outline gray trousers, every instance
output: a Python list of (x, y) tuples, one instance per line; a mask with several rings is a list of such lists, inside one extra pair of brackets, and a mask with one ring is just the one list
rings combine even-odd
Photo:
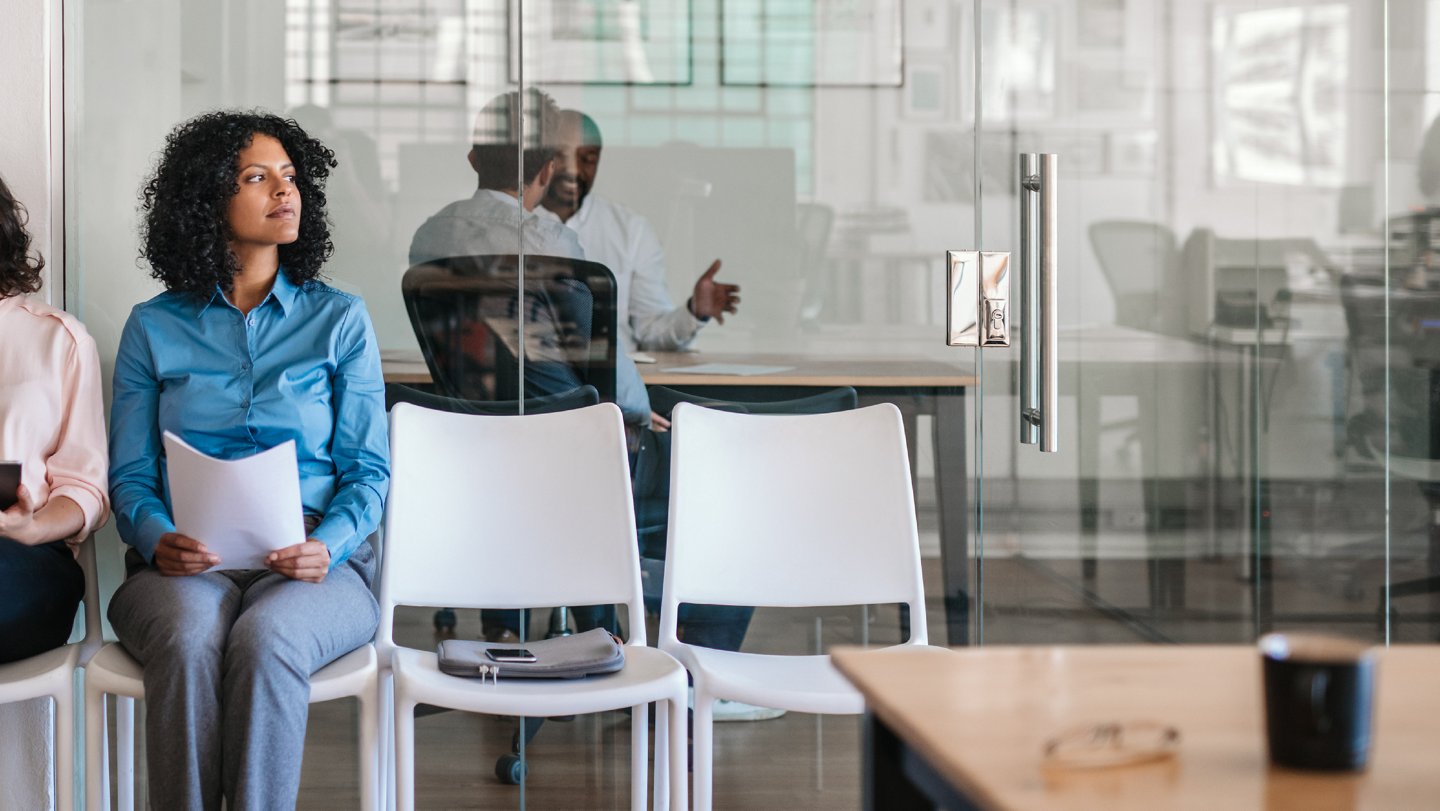
[(299, 787), (308, 710), (310, 674), (372, 639), (378, 623), (378, 606), (370, 588), (375, 566), (374, 552), (367, 541), (319, 584), (299, 582), (265, 570), (240, 570), (166, 578), (132, 551), (127, 557), (128, 576), (110, 603), (108, 615), (121, 643), (144, 667), (149, 804), (156, 809), (220, 809), (222, 793), (229, 811), (294, 808)]

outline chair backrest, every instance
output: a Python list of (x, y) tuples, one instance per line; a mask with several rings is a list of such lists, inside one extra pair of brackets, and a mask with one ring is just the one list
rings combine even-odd
[(801, 306), (801, 318), (807, 320), (815, 320), (823, 309), (828, 281), (825, 274), (831, 269), (825, 259), (834, 219), (834, 210), (830, 206), (817, 203), (796, 203), (796, 224), (799, 243), (799, 254), (797, 264), (801, 271), (805, 286)]
[[(1114, 297), (1117, 324), (1144, 330), (1165, 330), (1167, 314), (1161, 309), (1173, 295), (1171, 286), (1178, 271), (1179, 254), (1175, 234), (1166, 226), (1157, 222), (1116, 220), (1095, 222), (1088, 228), (1091, 244)], [(1179, 312), (1168, 315), (1178, 317)]]
[(660, 636), (663, 644), (676, 642), (676, 613), (680, 603), (763, 606), (810, 606), (904, 602), (911, 608), (913, 642), (927, 639), (915, 511), (905, 439), (899, 411), (890, 403), (825, 415), (742, 415), (681, 403), (674, 412), (667, 560)]
[(381, 622), (377, 642), (385, 653), (392, 644), (394, 606), (517, 608), (563, 605), (624, 604), (629, 610), (630, 643), (645, 644), (638, 561), (625, 438), (619, 409), (612, 404), (531, 416), (482, 416), (441, 412), (400, 402), (390, 412), (392, 482), (386, 510), (384, 563), (381, 572)]
[[(523, 272), (517, 255), (456, 256), (412, 266), (402, 278), (402, 292), (410, 320), (433, 380), (444, 395), (467, 400), (498, 401), (554, 395), (585, 385), (594, 386), (603, 401), (615, 400), (616, 324), (616, 284), (610, 271), (598, 263), (558, 257), (525, 256)], [(519, 363), (524, 352), (523, 380)]]
[(668, 418), (679, 403), (691, 403), (710, 408), (738, 413), (765, 414), (817, 414), (855, 409), (858, 398), (855, 389), (846, 385), (801, 398), (764, 402), (724, 400), (706, 397), (657, 385), (648, 387), (652, 410)]
[(551, 413), (595, 405), (600, 402), (597, 390), (592, 386), (582, 386), (567, 392), (527, 399), (523, 404), (523, 413), (519, 401), (475, 401), (428, 393), (402, 384), (388, 383), (386, 387), (386, 411), (390, 410), (395, 404), (403, 402), (429, 409), (454, 413), (496, 416)]

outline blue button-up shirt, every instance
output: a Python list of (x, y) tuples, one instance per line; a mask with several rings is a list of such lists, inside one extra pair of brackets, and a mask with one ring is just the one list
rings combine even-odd
[(307, 514), (323, 517), (311, 536), (329, 547), (333, 567), (344, 561), (378, 525), (388, 487), (388, 438), (380, 357), (370, 319), (361, 299), (317, 282), (294, 285), (281, 270), (267, 298), (246, 316), (217, 289), (209, 299), (169, 291), (135, 307), (125, 325), (116, 359), (110, 438), (112, 504), (121, 537), (151, 561), (160, 536), (174, 530), (161, 436), (167, 429), (202, 452), (224, 459), (245, 458), (289, 440), (295, 441), (303, 508)]

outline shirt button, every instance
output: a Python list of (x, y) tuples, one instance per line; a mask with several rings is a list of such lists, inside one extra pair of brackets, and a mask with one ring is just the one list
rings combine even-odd
[(250, 408), (250, 399), (243, 399), (241, 403), (242, 408)]

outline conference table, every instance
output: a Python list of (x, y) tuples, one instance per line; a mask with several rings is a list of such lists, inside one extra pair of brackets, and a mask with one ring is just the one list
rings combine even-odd
[[(717, 398), (764, 400), (787, 399), (838, 386), (854, 386), (862, 406), (887, 401), (901, 408), (914, 468), (918, 415), (931, 416), (946, 638), (951, 645), (969, 644), (972, 636), (972, 526), (970, 436), (984, 411), (986, 437), (1002, 449), (987, 451), (986, 464), (1005, 464), (1004, 472), (986, 471), (987, 478), (1029, 475), (1076, 481), (1085, 505), (1076, 551), (1092, 563), (1096, 554), (1098, 487), (1100, 463), (1100, 398), (1119, 395), (1138, 399), (1138, 433), (1155, 445), (1142, 454), (1142, 478), (1181, 481), (1200, 475), (1193, 450), (1206, 416), (1195, 411), (1217, 358), (1201, 344), (1112, 325), (1079, 325), (1060, 329), (1060, 393), (1078, 400), (1078, 425), (1062, 418), (1060, 454), (1042, 456), (1018, 446), (1013, 371), (1018, 349), (985, 350), (985, 409), (971, 393), (979, 390), (974, 351), (946, 347), (938, 330), (872, 328), (864, 330), (780, 334), (723, 327), (707, 330), (698, 341), (699, 352), (643, 352), (638, 367), (645, 384), (675, 387)], [(382, 352), (386, 382), (424, 385), (431, 380), (418, 351)], [(1183, 557), (1157, 559), (1151, 569), (1152, 606), (1160, 604), (1159, 594), (1183, 589)], [(771, 367), (761, 374), (696, 373), (697, 366)], [(1023, 488), (1018, 488), (1012, 504), (992, 495), (985, 508), (1024, 511)]]
[[(975, 377), (963, 367), (960, 353), (947, 358), (932, 345), (913, 355), (903, 349), (856, 352), (854, 347), (831, 344), (828, 352), (748, 350), (644, 353), (638, 367), (645, 384), (680, 388), (707, 395), (740, 400), (776, 400), (802, 396), (838, 386), (855, 387), (861, 405), (889, 402), (899, 406), (909, 434), (912, 469), (915, 461), (915, 417), (924, 413), (934, 418), (933, 440), (941, 545), (943, 602), (949, 643), (961, 645), (970, 643), (970, 561), (965, 390), (974, 385)], [(386, 383), (424, 384), (432, 381), (419, 353), (386, 352), (381, 354)], [(738, 367), (766, 367), (779, 370), (755, 375), (728, 373), (698, 374), (681, 370), (705, 364)], [(964, 352), (963, 360), (968, 366), (971, 355)]]
[[(1163, 809), (1301, 811), (1432, 808), (1440, 804), (1440, 771), (1434, 764), (1440, 732), (1440, 691), (1434, 690), (1434, 674), (1440, 671), (1440, 646), (1395, 646), (1378, 651), (1374, 734), (1369, 769), (1361, 774), (1310, 773), (1270, 767), (1266, 756), (1259, 652), (1250, 646), (1194, 646), (918, 648), (879, 650), (844, 648), (832, 652), (834, 665), (862, 692), (866, 702), (863, 807), (893, 809), (1112, 811)], [(1089, 769), (1059, 763), (1045, 755), (1047, 743), (1068, 733), (1127, 722), (1178, 731), (1172, 756), (1150, 762)]]

